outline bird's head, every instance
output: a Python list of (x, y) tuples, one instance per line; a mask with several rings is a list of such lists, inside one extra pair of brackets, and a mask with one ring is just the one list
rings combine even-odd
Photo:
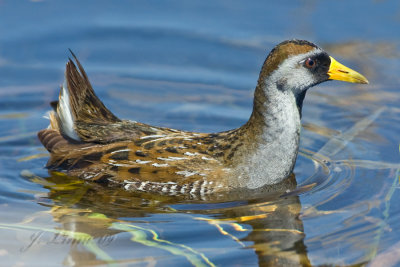
[[(291, 40), (282, 42), (273, 49), (265, 61), (260, 74), (259, 82), (259, 86), (267, 90), (272, 87), (284, 92), (292, 91), (296, 98), (301, 97), (301, 103), (307, 89), (317, 84), (330, 80), (339, 80), (354, 83), (368, 83), (368, 81), (364, 76), (353, 70), (341, 64), (323, 50), (314, 44), (307, 41), (299, 40)], [(276, 86), (270, 86), (272, 82)]]

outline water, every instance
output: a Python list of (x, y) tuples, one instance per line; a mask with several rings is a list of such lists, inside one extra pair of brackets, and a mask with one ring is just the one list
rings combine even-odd
[[(0, 4), (0, 233), (0, 266), (115, 265), (125, 266), (250, 265), (341, 265), (400, 266), (399, 179), (399, 86), (400, 52), (399, 48), (400, 5), (399, 1), (343, 1), (329, 2), (205, 1), (118, 1), (20, 1), (2, 0)], [(50, 176), (44, 168), (48, 155), (36, 138), (36, 132), (48, 126), (48, 121), (42, 118), (49, 108), (48, 102), (56, 99), (70, 48), (76, 53), (84, 65), (99, 96), (112, 111), (120, 117), (162, 126), (195, 131), (215, 132), (238, 127), (246, 121), (251, 111), (252, 95), (260, 67), (270, 49), (280, 41), (293, 38), (307, 39), (320, 45), (341, 62), (364, 74), (371, 81), (368, 86), (334, 82), (325, 83), (310, 90), (304, 103), (301, 151), (294, 172), (298, 190), (283, 197), (272, 194), (233, 201), (186, 201), (109, 189), (60, 175)]]

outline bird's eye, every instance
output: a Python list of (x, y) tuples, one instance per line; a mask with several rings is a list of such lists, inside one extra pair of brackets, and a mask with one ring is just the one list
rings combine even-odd
[(311, 58), (307, 58), (309, 59), (305, 60), (304, 64), (307, 68), (311, 69), (316, 65), (316, 61)]

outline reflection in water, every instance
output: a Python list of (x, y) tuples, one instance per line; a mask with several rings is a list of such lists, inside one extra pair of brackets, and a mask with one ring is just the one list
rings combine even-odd
[[(215, 266), (213, 260), (207, 257), (207, 247), (190, 248), (194, 243), (183, 244), (184, 240), (174, 242), (163, 238), (161, 233), (168, 237), (167, 229), (163, 229), (163, 223), (150, 225), (151, 219), (146, 219), (153, 214), (178, 213), (187, 214), (196, 213), (190, 219), (194, 222), (214, 227), (221, 239), (224, 235), (244, 248), (253, 249), (257, 256), (259, 266), (310, 266), (304, 241), (303, 224), (299, 217), (301, 206), (296, 191), (291, 191), (296, 188), (296, 182), (293, 174), (284, 184), (279, 185), (279, 192), (269, 193), (252, 192), (251, 200), (243, 200), (251, 196), (242, 194), (243, 201), (230, 202), (231, 196), (226, 196), (225, 202), (221, 195), (214, 199), (210, 198), (207, 202), (195, 200), (191, 201), (181, 199), (174, 197), (128, 192), (122, 189), (110, 188), (95, 184), (87, 184), (80, 180), (57, 173), (53, 173), (50, 177), (44, 179), (36, 177), (30, 179), (42, 184), (50, 190), (48, 196), (40, 200), (41, 205), (49, 205), (49, 201), (53, 202), (51, 211), (54, 221), (60, 224), (56, 235), (51, 239), (70, 244), (70, 250), (63, 263), (67, 265), (84, 265), (116, 262), (103, 251), (125, 233), (130, 235), (131, 244), (124, 244), (133, 248), (128, 259), (122, 261), (120, 256), (118, 262), (132, 263), (137, 261), (154, 263), (164, 258), (156, 251), (160, 249), (167, 252), (184, 258), (192, 264), (200, 266)], [(135, 242), (144, 245), (154, 252), (152, 257), (143, 257), (139, 252), (135, 253)], [(233, 264), (235, 260), (224, 259), (223, 264)], [(195, 230), (191, 235), (195, 239), (197, 234)]]
[[(224, 213), (224, 216), (231, 218), (238, 218), (238, 223), (245, 223), (250, 225), (251, 229), (250, 233), (242, 241), (251, 241), (251, 246), (257, 254), (258, 258), (258, 262), (260, 266), (309, 266), (310, 263), (308, 259), (304, 242), (304, 234), (303, 223), (299, 217), (301, 210), (301, 205), (298, 196), (294, 194), (270, 200), (260, 199), (251, 201), (245, 206), (236, 207)], [(250, 220), (246, 221), (247, 218), (251, 218)]]

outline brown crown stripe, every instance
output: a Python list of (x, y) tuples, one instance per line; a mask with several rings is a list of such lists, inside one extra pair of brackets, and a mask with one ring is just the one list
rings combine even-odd
[(265, 78), (269, 76), (273, 70), (277, 69), (280, 64), (290, 56), (293, 56), (309, 52), (317, 47), (317, 46), (309, 42), (301, 40), (293, 40), (289, 41), (286, 41), (279, 44), (271, 51), (269, 55), (264, 62), (263, 66), (260, 73), (259, 84), (264, 84)]

